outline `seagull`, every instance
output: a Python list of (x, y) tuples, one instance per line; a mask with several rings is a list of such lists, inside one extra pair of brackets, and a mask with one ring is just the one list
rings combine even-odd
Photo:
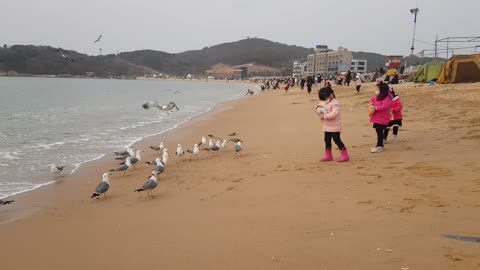
[[(130, 165), (133, 165), (139, 162), (140, 160), (141, 162), (141, 152), (144, 152), (141, 150), (136, 150), (136, 154), (135, 157), (131, 157), (130, 163), (132, 164)], [(125, 164), (125, 162), (121, 162), (123, 163), (119, 163), (121, 164)]]
[[(156, 160), (158, 159), (155, 159), (151, 161), (146, 161), (145, 163), (150, 165), (154, 165), (154, 166), (158, 165), (157, 161)], [(157, 158), (160, 159), (161, 161), (161, 158)]]
[(221, 144), (221, 148), (225, 148), (227, 141), (228, 140), (223, 140), (223, 142)]
[(176, 154), (178, 157), (182, 156), (185, 152), (182, 148), (181, 144), (178, 144), (177, 147)]
[(220, 137), (210, 134), (209, 133), (208, 137), (220, 140), (221, 141), (222, 141), (224, 140)]
[(237, 135), (236, 132), (234, 132), (227, 135), (228, 136), (236, 136)]
[(161, 105), (156, 101), (150, 101), (148, 102), (143, 104), (142, 107), (145, 109), (150, 109), (154, 107), (159, 109), (160, 110), (168, 112), (166, 113), (168, 114), (173, 111), (174, 108), (178, 110), (176, 111), (180, 111), (175, 102), (170, 102), (166, 105)]
[(160, 159), (161, 158), (157, 158), (156, 160), (157, 164), (157, 166), (154, 170), (153, 172), (155, 172), (158, 177), (158, 173), (159, 174), (163, 173), (164, 169), (164, 166)]
[(100, 36), (97, 38), (98, 39), (93, 42), (95, 43), (99, 42), (102, 37), (102, 35), (98, 35)]
[(187, 152), (191, 154), (189, 155), (196, 155), (198, 154), (200, 150), (199, 149), (199, 145), (197, 144), (195, 144), (193, 148), (193, 150), (187, 149)]
[(67, 166), (61, 166), (51, 165), (50, 167), (50, 171), (54, 174), (58, 174), (62, 172), (62, 170)]
[(198, 144), (199, 146), (204, 145), (207, 143), (206, 138), (207, 137), (202, 137), (200, 142)]
[(117, 151), (113, 152), (116, 153), (114, 154), (120, 156), (129, 155), (131, 150), (132, 149), (133, 149), (132, 147), (129, 147), (125, 150), (121, 151)]
[(104, 173), (102, 177), (103, 178), (102, 180), (97, 186), (94, 193), (91, 196), (91, 198), (97, 197), (96, 199), (103, 193), (106, 198), (106, 193), (109, 189), (110, 185), (109, 180), (109, 173)]
[[(130, 157), (134, 158), (135, 156), (135, 151), (133, 147), (129, 147), (128, 149), (127, 147), (126, 154), (124, 155), (120, 155), (115, 158), (115, 159), (119, 160), (123, 160), (127, 158), (125, 157)], [(121, 152), (124, 153), (125, 153), (125, 151)]]
[(213, 146), (206, 148), (202, 148), (205, 150), (216, 152), (220, 150), (221, 148), (221, 142), (219, 141), (217, 141), (215, 145), (211, 145)]
[(62, 52), (60, 48), (56, 49), (56, 51), (60, 53), (61, 57), (69, 60), (73, 62), (74, 62), (74, 59), (67, 55)]
[(150, 195), (157, 186), (158, 184), (157, 178), (155, 176), (155, 171), (153, 171), (151, 176), (146, 178), (150, 179), (149, 180), (143, 184), (142, 188), (133, 191), (138, 192), (144, 191), (146, 190), (148, 195), (150, 196)]
[(210, 139), (209, 140), (208, 148), (210, 148), (214, 146), (213, 141), (214, 140)]
[(241, 147), (242, 142), (240, 141), (238, 141), (235, 146), (234, 149), (235, 152), (239, 152), (243, 149)]
[(156, 150), (163, 150), (164, 148), (164, 144), (162, 141), (158, 147), (156, 146), (150, 146), (151, 149)]
[(111, 172), (124, 171), (124, 175), (125, 173), (125, 171), (129, 169), (132, 166), (131, 161), (131, 157), (127, 157), (125, 162), (126, 163), (121, 166), (121, 167), (114, 169), (110, 170)]
[(168, 151), (168, 150), (166, 147), (163, 151), (162, 162), (164, 165), (167, 164), (169, 156)]
[(0, 205), (3, 205), (10, 204), (14, 202), (14, 200), (0, 200)]
[(246, 94), (244, 95), (246, 96), (250, 94), (251, 95), (255, 94), (254, 93), (254, 91), (249, 89), (248, 89)]

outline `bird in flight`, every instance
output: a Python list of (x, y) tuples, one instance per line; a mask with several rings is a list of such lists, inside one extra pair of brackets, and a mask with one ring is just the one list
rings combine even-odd
[(96, 43), (100, 41), (102, 37), (102, 35), (98, 35), (100, 36), (97, 38), (98, 39), (93, 42)]

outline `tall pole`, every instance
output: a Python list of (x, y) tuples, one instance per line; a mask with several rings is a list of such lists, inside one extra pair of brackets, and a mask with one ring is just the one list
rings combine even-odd
[(436, 36), (435, 45), (435, 51), (434, 56), (436, 62), (437, 56), (437, 49), (438, 35)]
[(316, 66), (316, 56), (317, 52), (316, 54), (317, 50), (315, 46), (314, 50), (313, 61), (313, 79), (315, 78)]
[(413, 9), (410, 9), (410, 12), (414, 14), (414, 26), (413, 35), (412, 44), (410, 50), (411, 48), (411, 55), (413, 55), (414, 51), (414, 45), (416, 29), (417, 13), (418, 15), (419, 9), (417, 8)]
[(449, 56), (449, 38), (447, 38), (447, 50), (446, 48), (447, 52), (447, 57), (446, 57), (448, 60)]

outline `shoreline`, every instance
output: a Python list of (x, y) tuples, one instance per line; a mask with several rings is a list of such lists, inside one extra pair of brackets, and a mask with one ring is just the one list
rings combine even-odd
[[(174, 125), (173, 127), (158, 133), (147, 135), (130, 143), (122, 148), (126, 149), (126, 148), (131, 146), (138, 149), (136, 145), (146, 146), (147, 145), (159, 145), (151, 142), (162, 137), (168, 140), (168, 137), (174, 136), (176, 129), (194, 124), (195, 121), (200, 121), (214, 117), (215, 114), (227, 109), (230, 105), (229, 104), (247, 98), (244, 96), (240, 96), (238, 97), (234, 97), (228, 100), (219, 103), (205, 111), (189, 117), (186, 120)], [(100, 154), (100, 156), (77, 164), (72, 164), (76, 167), (68, 173), (63, 175), (58, 179), (39, 184), (34, 187), (27, 190), (18, 192), (14, 194), (0, 198), (1, 199), (11, 199), (16, 200), (16, 198), (21, 198), (25, 199), (24, 202), (31, 202), (27, 196), (35, 192), (41, 192), (42, 190), (59, 182), (70, 181), (78, 177), (75, 173), (80, 170), (88, 164), (89, 167), (93, 167), (96, 162), (103, 164), (107, 158), (113, 156), (114, 158), (113, 152), (109, 153)], [(31, 214), (33, 212), (29, 210), (28, 211), (22, 210), (18, 217), (15, 217), (11, 220), (3, 220), (0, 216), (0, 225), (3, 223), (7, 223), (15, 220), (19, 217), (26, 217), (25, 213)], [(150, 159), (145, 159), (144, 154), (142, 157), (142, 163), (146, 160), (152, 160)], [(32, 204), (30, 208), (34, 207)]]
[[(281, 90), (223, 103), (222, 110), (207, 114), (164, 135), (143, 141), (136, 147), (144, 149), (154, 142), (164, 141), (172, 154), (152, 198), (134, 192), (150, 173), (151, 167), (144, 163), (125, 175), (115, 174), (110, 177), (111, 188), (107, 197), (96, 200), (88, 198), (105, 171), (118, 164), (107, 157), (84, 167), (71, 179), (32, 193), (31, 206), (37, 212), (7, 223), (0, 222), (4, 268), (27, 269), (67, 268), (72, 269), (125, 269), (154, 267), (164, 269), (320, 269), (476, 269), (480, 262), (480, 257), (474, 244), (445, 238), (446, 234), (469, 236), (478, 236), (478, 203), (480, 160), (475, 150), (480, 144), (480, 113), (476, 110), (480, 97), (480, 83), (416, 88), (412, 85), (400, 85), (395, 88), (404, 105), (404, 126), (400, 129), (398, 141), (388, 143), (383, 153), (373, 154), (368, 150), (376, 140), (375, 133), (368, 121), (366, 105), (373, 94), (374, 85), (364, 84), (359, 95), (353, 87), (333, 87), (341, 106), (343, 127), (342, 138), (352, 159), (345, 163), (330, 162), (320, 163), (324, 148), (322, 127), (314, 110), (319, 98), (314, 94), (308, 95), (294, 87), (288, 95)], [(208, 134), (222, 136), (236, 131), (244, 142), (242, 152), (236, 156), (231, 147), (216, 154), (203, 152), (197, 157), (180, 159), (172, 155), (179, 141), (186, 149)], [(11, 205), (0, 208), (2, 219), (11, 211), (21, 208), (24, 202), (20, 200)], [(141, 158), (149, 160), (158, 153), (148, 149)], [(336, 159), (340, 155), (335, 149), (333, 154)], [(29, 254), (29, 260), (24, 260), (24, 254)]]

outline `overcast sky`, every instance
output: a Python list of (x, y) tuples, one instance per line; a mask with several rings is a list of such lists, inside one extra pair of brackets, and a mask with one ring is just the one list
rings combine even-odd
[[(366, 51), (387, 54), (409, 54), (413, 31), (413, 15), (408, 11), (418, 5), (419, 10), (416, 39), (433, 43), (437, 34), (440, 38), (450, 36), (471, 36), (480, 35), (480, 27), (477, 21), (480, 13), (480, 0), (399, 0), (395, 1), (375, 0), (296, 0), (292, 1), (272, 0), (132, 0), (0, 0), (0, 43), (9, 45), (20, 44), (49, 45), (91, 54), (98, 54), (101, 47), (103, 54), (144, 49), (152, 49), (173, 53), (197, 49), (222, 43), (236, 41), (249, 36), (255, 36), (291, 45), (297, 45), (311, 48), (318, 44), (326, 44), (331, 48), (342, 46), (354, 51)], [(434, 46), (415, 41), (416, 52), (424, 49), (432, 49)], [(101, 34), (101, 43), (92, 43)]]

